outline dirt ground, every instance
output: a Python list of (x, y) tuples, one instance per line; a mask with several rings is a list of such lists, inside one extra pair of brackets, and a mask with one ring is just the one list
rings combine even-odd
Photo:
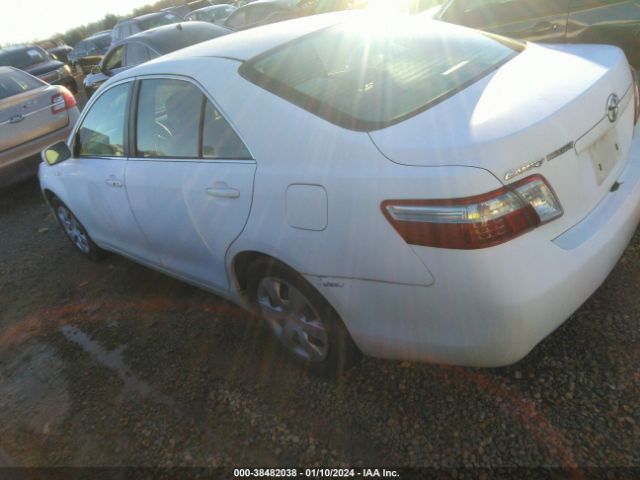
[(575, 315), (519, 363), (509, 368), (481, 370), (395, 362), (366, 358), (339, 382), (313, 377), (288, 362), (250, 315), (218, 298), (113, 255), (101, 263), (89, 263), (72, 249), (41, 197), (35, 180), (0, 191), (0, 465), (61, 466), (131, 465), (136, 466), (349, 466), (367, 465), (460, 467), (465, 466), (576, 466), (640, 467), (640, 296), (640, 237), (636, 237), (607, 281)]

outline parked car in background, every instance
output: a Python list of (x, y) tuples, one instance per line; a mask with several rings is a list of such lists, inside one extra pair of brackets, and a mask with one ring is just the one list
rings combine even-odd
[(85, 91), (89, 97), (111, 76), (157, 57), (191, 45), (232, 33), (230, 29), (204, 22), (185, 22), (176, 24), (157, 27), (128, 37), (112, 46), (98, 67), (90, 74), (85, 77), (84, 81)]
[(277, 22), (296, 18), (302, 14), (298, 7), (298, 0), (258, 0), (236, 9), (224, 22), (224, 26), (233, 30), (237, 31)]
[(224, 25), (225, 20), (237, 9), (234, 6), (226, 4), (217, 5), (203, 8), (196, 10), (188, 14), (184, 18), (185, 20), (196, 21), (202, 21), (212, 23), (219, 25)]
[(79, 115), (74, 96), (65, 87), (49, 85), (33, 76), (13, 67), (1, 66), (0, 71), (0, 186), (4, 186), (34, 175), (40, 162), (40, 151), (48, 145), (66, 139)]
[(640, 3), (634, 0), (454, 0), (449, 0), (444, 5), (437, 17), (441, 20), (484, 30), (515, 38), (541, 42), (559, 42), (613, 44), (623, 49), (631, 64), (640, 69)]
[(186, 5), (181, 5), (177, 6), (169, 7), (161, 9), (161, 12), (166, 12), (171, 13), (175, 15), (181, 19), (184, 19), (185, 15), (189, 14), (192, 10)]
[(70, 68), (65, 63), (55, 59), (41, 47), (36, 45), (19, 45), (0, 49), (0, 66), (11, 66), (31, 74), (48, 83), (55, 85), (63, 85), (74, 93), (77, 93), (77, 85)]
[(46, 50), (49, 54), (53, 56), (57, 59), (65, 63), (69, 63), (68, 54), (74, 49), (61, 40), (47, 40), (38, 43), (38, 45)]
[(408, 16), (386, 19), (350, 12), (313, 16), (230, 35), (181, 50), (129, 70), (108, 81), (89, 102), (68, 141), (45, 151), (40, 171), (41, 188), (76, 249), (91, 258), (105, 248), (219, 294), (262, 315), (286, 350), (312, 368), (322, 369), (345, 361), (354, 343), (366, 354), (380, 357), (479, 366), (499, 366), (516, 362), (563, 322), (598, 288), (618, 261), (640, 221), (640, 141), (638, 84), (622, 51), (614, 46), (528, 44), (450, 24)]
[(112, 44), (122, 40), (127, 37), (146, 30), (160, 26), (179, 22), (183, 19), (169, 12), (157, 12), (136, 17), (132, 19), (122, 21), (116, 24), (112, 33)]
[(68, 59), (72, 66), (78, 74), (82, 75), (89, 71), (92, 66), (98, 64), (103, 55), (107, 52), (112, 40), (111, 31), (107, 30), (96, 33), (77, 43), (69, 54)]

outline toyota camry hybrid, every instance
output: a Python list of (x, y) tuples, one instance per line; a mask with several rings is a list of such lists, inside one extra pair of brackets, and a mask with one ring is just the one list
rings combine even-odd
[(541, 45), (520, 42), (450, 24), (416, 18), (380, 19), (351, 12), (308, 17), (221, 37), (151, 61), (111, 78), (87, 105), (67, 141), (45, 149), (39, 173), (42, 191), (77, 250), (94, 259), (109, 250), (218, 294), (260, 314), (292, 356), (319, 370), (344, 363), (357, 351), (377, 357), (477, 366), (499, 366), (516, 362), (569, 317), (598, 288), (616, 264), (635, 231), (640, 217), (640, 140), (638, 136), (638, 85), (621, 49), (602, 45)]

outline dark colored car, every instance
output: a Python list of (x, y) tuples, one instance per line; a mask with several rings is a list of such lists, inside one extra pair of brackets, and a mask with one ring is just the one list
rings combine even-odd
[(170, 12), (157, 12), (143, 15), (130, 19), (122, 21), (116, 24), (112, 32), (112, 45), (130, 36), (159, 26), (177, 23), (181, 21), (182, 18)]
[(228, 4), (220, 4), (217, 5), (201, 8), (187, 14), (184, 18), (185, 20), (196, 21), (203, 21), (220, 25), (224, 25), (225, 20), (236, 10), (236, 7)]
[(259, 0), (241, 7), (234, 11), (224, 22), (224, 26), (235, 31), (242, 30), (285, 20), (296, 18), (304, 14), (298, 7), (298, 0)]
[(67, 45), (64, 41), (60, 40), (46, 40), (37, 44), (46, 50), (46, 51), (57, 59), (65, 63), (69, 63), (68, 57), (69, 53), (74, 49)]
[(107, 51), (111, 43), (111, 31), (101, 31), (77, 43), (68, 55), (69, 63), (76, 69), (79, 74), (84, 74), (88, 69), (87, 67), (98, 63), (102, 57)]
[(87, 95), (90, 96), (111, 76), (157, 57), (191, 45), (232, 33), (231, 31), (223, 27), (204, 22), (192, 21), (173, 25), (166, 25), (142, 32), (126, 38), (112, 46), (94, 72), (85, 77), (84, 84)]
[(492, 32), (509, 37), (540, 42), (596, 43), (617, 45), (624, 50), (630, 63), (636, 67), (640, 68), (640, 3), (635, 0), (448, 0), (435, 18), (442, 20)]
[(180, 5), (178, 6), (168, 7), (161, 9), (161, 12), (166, 12), (171, 13), (181, 18), (183, 18), (188, 14), (192, 11), (191, 10), (189, 6), (185, 5)]
[(24, 71), (52, 85), (61, 85), (67, 87), (73, 94), (77, 93), (77, 85), (70, 68), (63, 62), (55, 59), (46, 51), (42, 47), (35, 45), (21, 45), (0, 49), (0, 66), (11, 66)]

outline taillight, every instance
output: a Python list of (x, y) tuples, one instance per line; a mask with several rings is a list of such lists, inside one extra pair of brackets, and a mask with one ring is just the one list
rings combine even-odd
[(506, 242), (557, 218), (563, 214), (562, 208), (554, 192), (541, 175), (532, 175), (518, 182), (486, 194), (466, 198), (439, 200), (387, 200), (382, 203), (382, 213), (408, 244), (453, 249), (478, 249), (490, 247)]
[(63, 87), (60, 87), (60, 92), (52, 96), (51, 101), (52, 106), (51, 109), (52, 114), (57, 114), (65, 111), (68, 109), (75, 107), (77, 103), (75, 98), (71, 92), (67, 89)]
[(631, 67), (632, 81), (633, 79), (632, 87), (634, 95), (634, 125), (637, 125), (640, 115), (640, 92), (638, 84), (637, 77), (636, 73), (633, 67)]

